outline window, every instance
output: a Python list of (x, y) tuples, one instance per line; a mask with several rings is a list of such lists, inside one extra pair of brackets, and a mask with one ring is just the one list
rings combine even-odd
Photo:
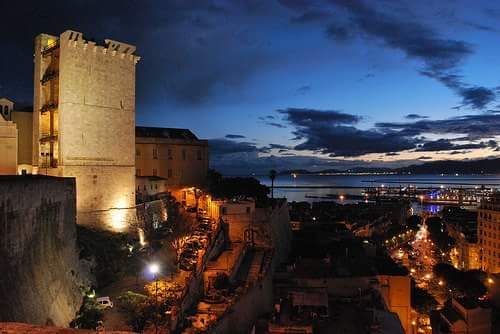
[(158, 159), (158, 150), (155, 146), (155, 148), (153, 148), (153, 159)]
[(197, 160), (202, 160), (202, 155), (201, 150), (197, 150)]
[(138, 149), (136, 149), (136, 156), (140, 156), (140, 150)]
[(153, 173), (152, 171), (153, 175), (153, 176), (157, 176), (157, 169), (153, 168)]
[(221, 209), (222, 215), (226, 215), (227, 212), (227, 208), (225, 207), (221, 207)]
[(182, 159), (185, 160), (186, 160), (186, 150), (184, 149), (182, 149)]
[(168, 169), (168, 174), (167, 172), (168, 178), (170, 178), (172, 177), (172, 169)]
[(4, 115), (6, 115), (7, 117), (9, 110), (8, 106), (4, 106)]
[(141, 170), (140, 169), (136, 169), (136, 176), (141, 176)]
[(250, 214), (251, 210), (251, 208), (250, 207), (246, 207), (246, 213), (249, 214)]
[(172, 160), (172, 150), (170, 149), (169, 148), (167, 152), (168, 154), (168, 159), (171, 160)]

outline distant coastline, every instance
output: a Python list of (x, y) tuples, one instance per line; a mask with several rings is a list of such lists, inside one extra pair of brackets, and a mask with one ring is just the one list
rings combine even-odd
[(344, 170), (339, 170), (331, 169), (316, 171), (310, 171), (306, 169), (282, 170), (278, 171), (278, 175), (336, 175), (340, 176), (359, 175), (417, 175), (421, 174), (434, 175), (493, 175), (500, 174), (500, 158), (488, 159), (465, 161), (454, 161), (450, 160), (429, 162), (418, 165), (411, 165), (407, 167), (395, 168), (379, 168), (361, 167)]

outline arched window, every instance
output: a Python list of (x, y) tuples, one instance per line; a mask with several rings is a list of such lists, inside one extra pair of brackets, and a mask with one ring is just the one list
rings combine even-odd
[(7, 105), (5, 105), (4, 108), (4, 115), (7, 116), (9, 111), (9, 109)]

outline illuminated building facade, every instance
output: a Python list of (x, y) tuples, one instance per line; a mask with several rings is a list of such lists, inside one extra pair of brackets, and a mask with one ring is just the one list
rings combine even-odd
[(13, 107), (13, 103), (6, 99), (0, 99), (0, 150), (1, 154), (0, 165), (0, 175), (15, 175), (17, 171), (18, 153), (18, 131), (16, 126), (10, 119), (10, 113)]
[(22, 173), (31, 174), (32, 172), (32, 152), (33, 144), (32, 146), (33, 132), (33, 117), (32, 108), (16, 108), (14, 102), (5, 98), (0, 98), (0, 113), (5, 120), (13, 122), (17, 129), (17, 174), (24, 174)]
[(201, 187), (204, 183), (207, 175), (208, 167), (208, 141), (198, 139), (189, 129), (160, 128), (150, 127), (136, 127), (135, 161), (136, 167), (136, 174), (138, 177), (151, 176), (164, 178), (167, 189), (172, 190), (187, 187)]
[(136, 48), (131, 45), (106, 39), (104, 45), (98, 45), (94, 42), (83, 38), (82, 33), (68, 30), (58, 36), (44, 34), (38, 35), (35, 42), (34, 77), (33, 145), (33, 173), (76, 177), (78, 223), (94, 225), (100, 228), (124, 232), (135, 219), (135, 148), (135, 67), (140, 58), (133, 54)]
[(478, 237), (481, 254), (481, 269), (490, 273), (496, 273), (500, 272), (500, 194), (496, 194), (482, 202), (478, 210)]

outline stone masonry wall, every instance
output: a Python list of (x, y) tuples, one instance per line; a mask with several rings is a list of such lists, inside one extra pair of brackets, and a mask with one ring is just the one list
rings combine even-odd
[[(33, 156), (35, 166), (47, 165), (47, 155), (42, 157), (39, 140), (42, 132), (47, 132), (50, 124), (51, 141), (55, 139), (50, 149), (54, 151), (54, 162), (47, 170), (35, 168), (40, 173), (51, 175), (76, 178), (77, 206), (77, 223), (125, 233), (135, 216), (135, 67), (140, 58), (134, 55), (135, 46), (106, 39), (103, 46), (91, 40), (85, 40), (82, 33), (69, 30), (64, 32), (58, 37), (41, 34), (36, 39), (35, 51), (34, 138)], [(57, 80), (44, 85), (39, 81), (51, 69), (57, 72)], [(49, 103), (55, 109), (54, 119), (49, 122), (46, 114), (41, 113), (41, 108)], [(54, 50), (44, 54), (43, 49), (58, 43)]]
[(82, 302), (80, 287), (88, 284), (87, 276), (81, 273), (76, 245), (76, 219), (75, 180), (70, 178), (57, 178), (37, 176), (10, 176), (0, 178), (0, 272), (0, 321), (14, 321), (38, 324), (52, 324), (66, 327), (74, 317)]

